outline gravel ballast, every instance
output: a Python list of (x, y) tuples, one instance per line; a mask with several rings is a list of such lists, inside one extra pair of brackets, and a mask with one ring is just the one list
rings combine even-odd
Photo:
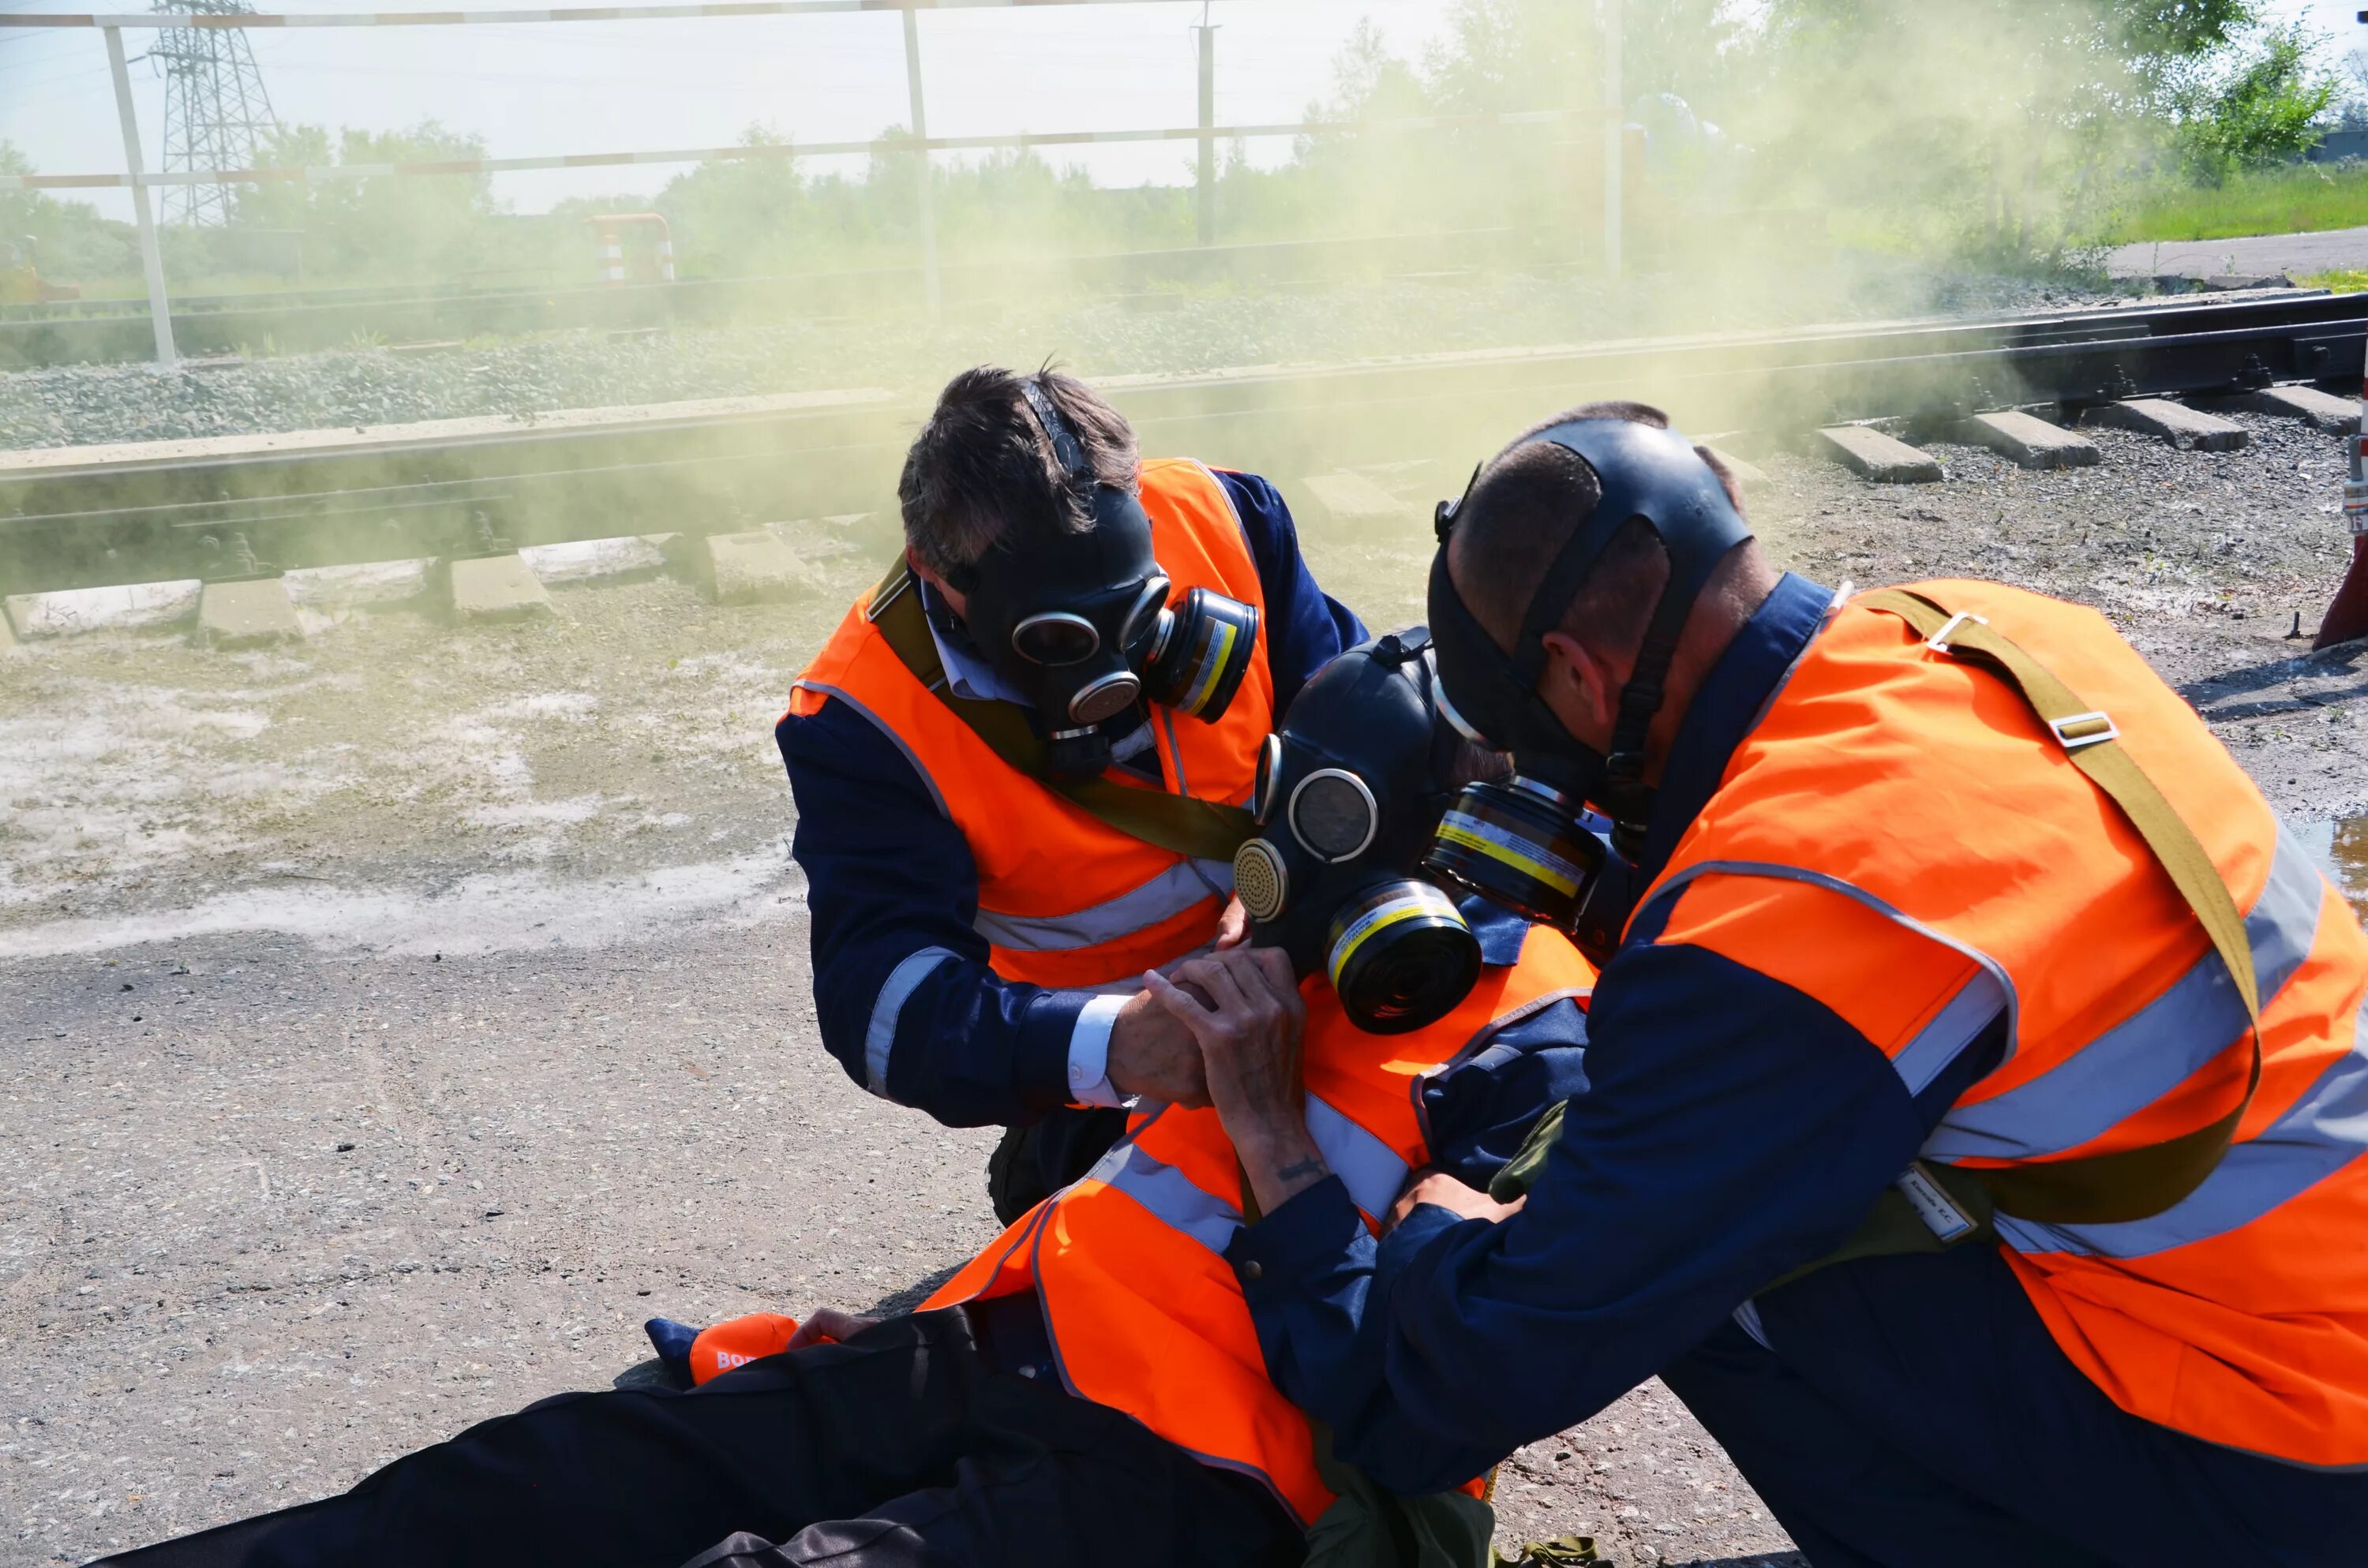
[(1087, 375), (1183, 373), (1247, 366), (1326, 363), (1388, 355), (1571, 343), (1664, 333), (1767, 329), (1792, 323), (2090, 303), (2112, 296), (2009, 278), (1900, 278), (1878, 272), (1865, 287), (1770, 288), (1714, 292), (1649, 278), (1611, 291), (1583, 278), (1468, 275), (1435, 280), (1362, 283), (1289, 294), (1165, 294), (1061, 307), (951, 307), (940, 324), (912, 314), (621, 336), (589, 330), (423, 354), (378, 348), (282, 357), (259, 356), (161, 372), (149, 366), (90, 366), (0, 373), (0, 449), (225, 436), (849, 387), (928, 388), (969, 362), (1032, 366), (1051, 355)]

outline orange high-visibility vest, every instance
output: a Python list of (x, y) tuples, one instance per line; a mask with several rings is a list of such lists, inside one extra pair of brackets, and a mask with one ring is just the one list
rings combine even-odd
[[(2005, 1010), (2009, 1054), (1952, 1106), (1921, 1152), (1924, 1160), (1993, 1169), (2146, 1147), (2210, 1126), (2243, 1102), (2253, 1046), (2241, 996), (2201, 925), (2135, 829), (2003, 677), (1930, 646), (1896, 613), (1846, 602), (1805, 650), (1638, 908), (1641, 931), (1667, 913), (1654, 941), (1702, 946), (1816, 997), (1885, 1051), (1911, 1093), (1922, 1090), (1974, 1034)], [(2350, 908), (2205, 724), (2094, 611), (1989, 583), (1941, 582), (1909, 589), (1987, 622), (2119, 727), (2119, 743), (2198, 838), (2242, 911), (2261, 1005), (2260, 1085), (2218, 1166), (2187, 1197), (2153, 1217), (2112, 1223), (2045, 1223), (1998, 1214), (2005, 1256), (2063, 1352), (2126, 1412), (2210, 1442), (2314, 1467), (2368, 1464), (2368, 1054), (2357, 1030), (2368, 982), (2368, 940)]]
[[(828, 698), (846, 702), (884, 730), (912, 761), (942, 810), (962, 829), (976, 863), (979, 891), (975, 926), (991, 945), (991, 966), (1002, 978), (1061, 988), (1085, 988), (1133, 979), (1210, 942), (1232, 880), (1230, 864), (1198, 860), (1135, 840), (1003, 762), (945, 703), (914, 678), (870, 619), (867, 592), (797, 681), (789, 711), (811, 715)], [(1165, 789), (1217, 802), (1239, 805), (1249, 795), (1260, 744), (1273, 725), (1273, 687), (1258, 566), (1227, 494), (1209, 470), (1186, 460), (1150, 460), (1141, 466), (1140, 500), (1152, 523), (1155, 556), (1170, 580), (1171, 605), (1201, 585), (1260, 610), (1256, 659), (1225, 713), (1213, 724), (1150, 709)], [(1113, 768), (1106, 778), (1133, 783), (1126, 770)]]
[[(1334, 1501), (1317, 1471), (1308, 1420), (1270, 1381), (1248, 1308), (1224, 1250), (1243, 1221), (1241, 1167), (1213, 1110), (1165, 1108), (1132, 1117), (1128, 1132), (1086, 1176), (1033, 1209), (923, 1303), (925, 1310), (1036, 1289), (1061, 1376), (1074, 1393), (1127, 1413), (1205, 1462), (1252, 1475), (1268, 1484), (1305, 1525)], [(1565, 997), (1584, 998), (1594, 983), (1594, 970), (1559, 933), (1532, 926), (1515, 966), (1486, 968), (1476, 989), (1452, 1014), (1429, 1028), (1390, 1038), (1364, 1033), (1350, 1024), (1320, 976), (1302, 984), (1307, 1006), (1304, 1060), (1310, 1131), (1369, 1222), (1385, 1215), (1411, 1172), (1430, 1160), (1418, 1102), (1425, 1078), (1487, 1034)]]

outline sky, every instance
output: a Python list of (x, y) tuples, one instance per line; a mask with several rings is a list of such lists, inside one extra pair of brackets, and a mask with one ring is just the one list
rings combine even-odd
[[(283, 122), (390, 131), (429, 119), (482, 137), (494, 157), (725, 145), (757, 123), (802, 141), (862, 140), (907, 117), (900, 19), (879, 14), (667, 22), (250, 32), (274, 110)], [(941, 135), (1190, 125), (1196, 118), (1195, 0), (1147, 0), (1142, 4), (942, 11), (919, 17), (929, 130)], [(1208, 0), (1217, 32), (1216, 114), (1219, 123), (1292, 121), (1329, 88), (1332, 60), (1359, 18), (1371, 17), (1398, 52), (1414, 56), (1440, 33), (1450, 0)], [(101, 35), (92, 30), (0, 31), (0, 133), (44, 173), (120, 172), (122, 151)], [(500, 176), (495, 195), (519, 211), (537, 211), (567, 196), (655, 190), (676, 170), (647, 167)], [(1189, 143), (1047, 150), (1053, 162), (1084, 166), (1101, 183), (1181, 182), (1191, 177)], [(2368, 35), (2354, 20), (2358, 0), (2276, 0), (2274, 12), (2305, 17), (2345, 49)], [(134, 59), (132, 92), (149, 167), (159, 166), (164, 85), (147, 62)], [(257, 9), (363, 11), (424, 7), (416, 0), (257, 0)], [(85, 9), (94, 0), (0, 0), (0, 13)], [(91, 193), (104, 211), (129, 218), (126, 194)], [(1254, 143), (1253, 158), (1279, 161), (1287, 142)], [(125, 35), (135, 57), (145, 46), (142, 34)], [(145, 0), (98, 0), (137, 9)]]
[[(871, 14), (654, 22), (368, 29), (255, 30), (247, 36), (280, 121), (389, 131), (429, 119), (481, 136), (494, 157), (726, 145), (757, 123), (803, 141), (863, 140), (908, 117), (900, 16)], [(1186, 125), (1197, 121), (1197, 0), (1151, 0), (1139, 4), (944, 11), (919, 17), (928, 128), (937, 136)], [(1219, 123), (1293, 121), (1329, 89), (1331, 63), (1357, 20), (1370, 16), (1401, 52), (1416, 53), (1440, 31), (1449, 0), (1209, 0), (1217, 32), (1216, 116)], [(101, 33), (92, 30), (0, 31), (0, 134), (46, 173), (120, 172), (124, 160)], [(495, 195), (524, 212), (568, 196), (656, 188), (678, 168), (647, 167), (499, 176)], [(1055, 163), (1083, 165), (1101, 183), (1181, 182), (1191, 177), (1190, 143), (1047, 150)], [(165, 84), (135, 58), (131, 85), (149, 168), (158, 167)], [(414, 0), (257, 0), (256, 10), (355, 11), (430, 7)], [(94, 0), (0, 0), (0, 12), (89, 10)], [(123, 193), (91, 193), (109, 213), (130, 216)], [(1251, 150), (1279, 161), (1288, 143), (1273, 141)], [(134, 57), (146, 47), (141, 35), (124, 35)], [(134, 10), (147, 0), (99, 0)]]

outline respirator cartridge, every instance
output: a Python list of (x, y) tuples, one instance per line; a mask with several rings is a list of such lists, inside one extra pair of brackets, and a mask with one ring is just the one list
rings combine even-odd
[(1517, 774), (1467, 785), (1448, 808), (1421, 862), (1425, 873), (1487, 898), (1521, 917), (1561, 929), (1595, 962), (1603, 962), (1616, 946), (1633, 903), (1634, 881), (1628, 861), (1582, 823), (1580, 804), (1546, 782)]
[(1255, 650), (1259, 614), (1253, 607), (1197, 586), (1178, 606), (1159, 610), (1143, 673), (1144, 694), (1151, 701), (1211, 723), (1222, 719), (1250, 670)]

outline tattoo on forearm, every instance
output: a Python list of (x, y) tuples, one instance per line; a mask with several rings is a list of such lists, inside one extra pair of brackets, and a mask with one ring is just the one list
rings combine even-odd
[(1325, 1167), (1320, 1156), (1309, 1156), (1280, 1168), (1276, 1174), (1279, 1181), (1289, 1183), (1316, 1178), (1325, 1174)]

